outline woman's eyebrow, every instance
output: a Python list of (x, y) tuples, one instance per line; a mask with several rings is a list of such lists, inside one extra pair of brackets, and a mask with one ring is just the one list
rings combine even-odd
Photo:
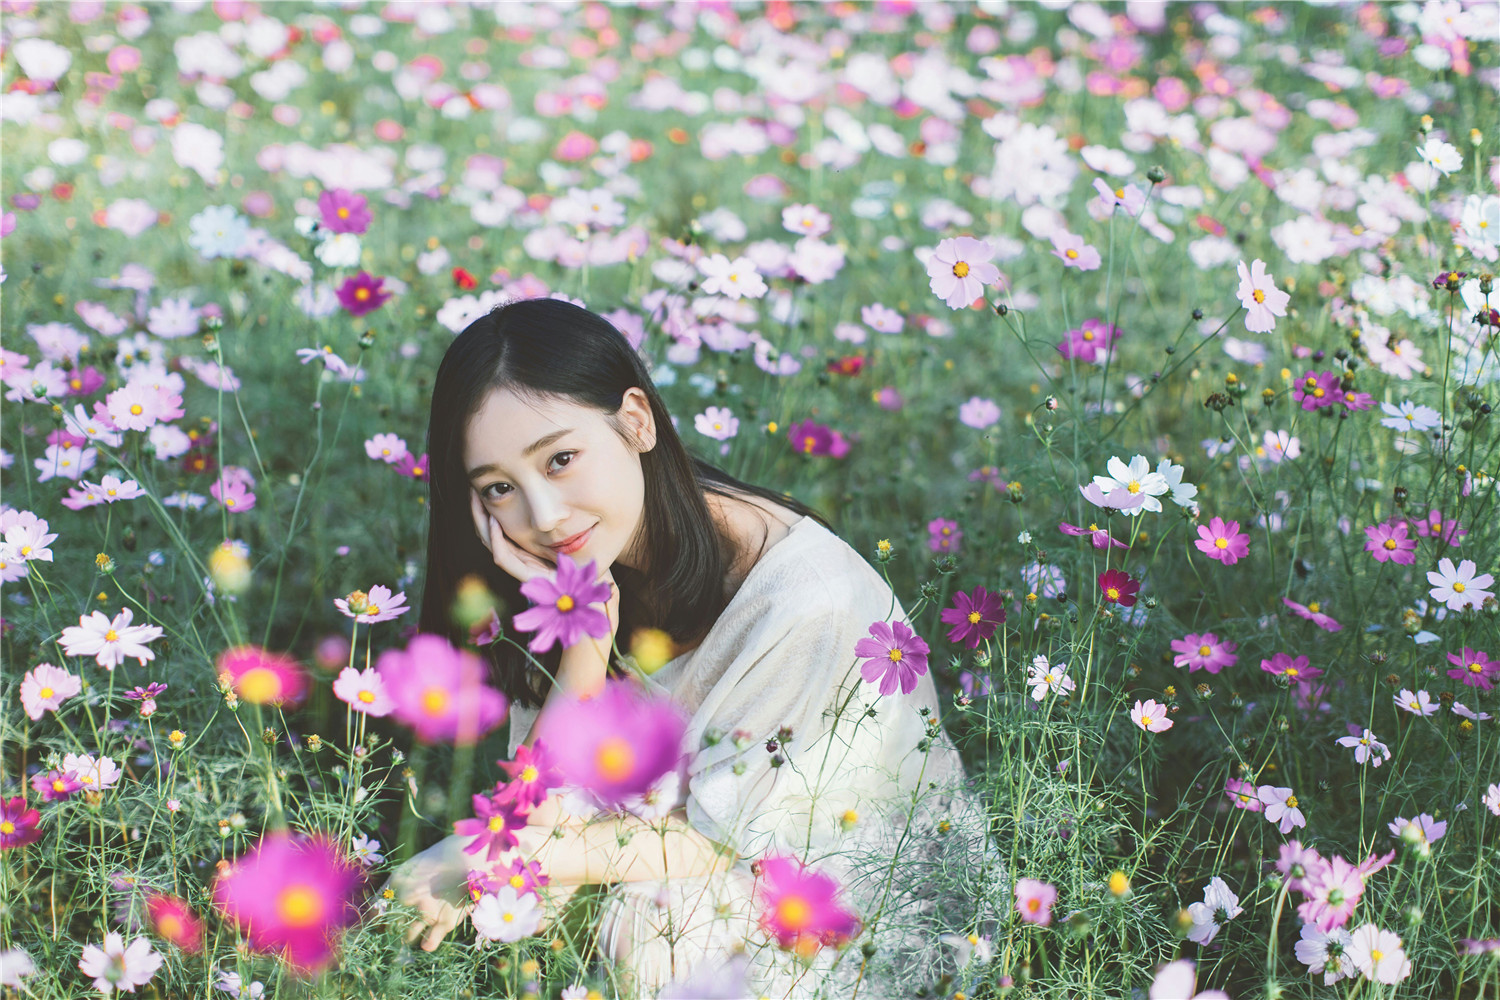
[[(572, 428), (564, 428), (548, 434), (526, 447), (523, 451), (523, 457), (529, 457), (538, 451), (550, 445), (572, 431)], [(498, 466), (494, 462), (473, 468), (468, 471), (468, 476), (471, 480), (498, 470)]]

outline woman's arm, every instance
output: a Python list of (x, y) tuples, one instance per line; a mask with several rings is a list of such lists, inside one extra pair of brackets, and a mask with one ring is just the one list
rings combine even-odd
[(623, 881), (630, 882), (676, 877), (702, 877), (730, 869), (737, 857), (732, 849), (712, 842), (690, 826), (681, 807), (656, 822), (635, 817), (606, 815), (587, 823), (569, 819), (550, 829), (539, 824), (528, 827), (521, 845), (522, 854), (535, 861), (556, 884), (566, 886)]

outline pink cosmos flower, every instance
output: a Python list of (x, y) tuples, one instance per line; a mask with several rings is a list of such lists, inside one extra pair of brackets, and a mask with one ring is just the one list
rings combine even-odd
[(1123, 208), (1131, 216), (1137, 215), (1146, 204), (1146, 195), (1136, 185), (1128, 184), (1120, 188), (1112, 189), (1100, 178), (1094, 178), (1093, 188), (1098, 192), (1102, 206), (1111, 211), (1117, 207)]
[(47, 772), (37, 772), (31, 779), (32, 786), (44, 803), (67, 799), (84, 786), (73, 773), (54, 769)]
[(1340, 856), (1333, 856), (1313, 870), (1309, 870), (1304, 881), (1307, 899), (1298, 906), (1297, 912), (1304, 921), (1313, 924), (1326, 933), (1349, 922), (1365, 888), (1363, 878), (1356, 867)]
[(1464, 558), (1456, 568), (1451, 559), (1444, 557), (1439, 562), (1437, 571), (1429, 571), (1426, 575), (1431, 586), (1430, 593), (1432, 600), (1445, 604), (1450, 611), (1460, 611), (1467, 607), (1479, 608), (1487, 598), (1494, 596), (1492, 592), (1486, 589), (1494, 583), (1494, 576), (1488, 573), (1478, 574), (1476, 562)]
[(394, 705), (393, 717), (413, 729), (421, 742), (449, 742), (462, 745), (472, 744), (499, 725), (506, 717), (507, 703), (504, 695), (485, 684), (487, 669), (475, 654), (455, 648), (441, 636), (420, 633), (412, 639), (405, 650), (386, 650), (377, 661), (376, 669)]
[(1310, 680), (1321, 676), (1324, 672), (1321, 668), (1311, 667), (1305, 654), (1293, 659), (1288, 653), (1276, 652), (1270, 659), (1261, 660), (1261, 669), (1274, 675), (1284, 677), (1289, 681)]
[(108, 416), (118, 430), (147, 431), (162, 418), (160, 394), (155, 387), (141, 382), (133, 382), (108, 394), (105, 401)]
[(1149, 699), (1143, 702), (1138, 699), (1130, 713), (1131, 721), (1144, 731), (1154, 733), (1163, 732), (1171, 728), (1174, 724), (1168, 716), (1168, 706), (1158, 702), (1153, 699)]
[(1415, 561), (1416, 540), (1408, 536), (1408, 522), (1398, 519), (1388, 522), (1366, 526), (1364, 530), (1367, 537), (1365, 548), (1377, 562), (1392, 561), (1400, 565), (1412, 565)]
[(927, 673), (930, 649), (926, 642), (901, 621), (891, 622), (877, 621), (869, 626), (870, 637), (859, 639), (855, 646), (855, 656), (865, 659), (861, 666), (861, 674), (866, 682), (879, 684), (880, 695), (890, 696), (899, 687), (903, 694), (909, 694), (916, 688), (919, 678)]
[(366, 198), (362, 195), (340, 188), (323, 191), (319, 196), (318, 204), (323, 226), (335, 233), (364, 234), (372, 223), (372, 216), (368, 209)]
[(932, 552), (953, 553), (958, 552), (963, 533), (956, 521), (942, 518), (937, 518), (928, 523), (929, 539), (929, 547)]
[(358, 317), (363, 316), (377, 309), (391, 297), (392, 293), (384, 290), (382, 286), (384, 279), (371, 276), (368, 272), (361, 270), (354, 276), (346, 279), (336, 291), (336, 295), (343, 308), (353, 316)]
[(1278, 828), (1282, 834), (1289, 833), (1293, 828), (1306, 826), (1305, 817), (1291, 788), (1266, 785), (1261, 785), (1256, 788), (1257, 796), (1264, 807), (1265, 818), (1271, 823), (1278, 824)]
[(255, 951), (277, 953), (298, 971), (314, 971), (330, 963), (340, 933), (359, 919), (353, 896), (363, 878), (360, 866), (350, 861), (334, 840), (320, 836), (295, 836), (284, 832), (267, 834), (216, 881), (213, 892), (215, 906), (226, 920), (238, 926)]
[(879, 303), (875, 303), (861, 308), (861, 321), (877, 332), (888, 334), (900, 334), (904, 328), (904, 318), (900, 313)]
[(367, 456), (373, 460), (382, 461), (388, 464), (393, 464), (410, 452), (406, 442), (396, 434), (388, 433), (380, 433), (365, 441), (365, 448)]
[(228, 481), (221, 479), (211, 485), (209, 492), (230, 514), (246, 513), (256, 506), (256, 496), (242, 480)]
[(354, 619), (357, 623), (370, 624), (393, 620), (409, 610), (404, 592), (393, 594), (390, 588), (383, 585), (373, 585), (367, 594), (356, 590), (346, 599), (337, 597), (333, 602), (343, 614)]
[(1014, 888), (1016, 911), (1024, 922), (1036, 924), (1040, 926), (1050, 926), (1052, 915), (1051, 910), (1058, 894), (1056, 888), (1050, 884), (1042, 881), (1028, 878), (1023, 878), (1018, 880)]
[(1500, 678), (1500, 660), (1491, 660), (1486, 652), (1465, 646), (1459, 654), (1447, 654), (1447, 658), (1454, 668), (1447, 671), (1447, 676), (1460, 681), (1467, 686), (1477, 687), (1488, 692)]
[(1440, 510), (1433, 508), (1424, 517), (1414, 522), (1419, 535), (1425, 538), (1430, 537), (1441, 542), (1445, 542), (1451, 547), (1460, 547), (1462, 537), (1469, 533), (1458, 520), (1445, 521)]
[(854, 936), (860, 928), (858, 917), (842, 903), (839, 885), (832, 877), (802, 865), (796, 858), (785, 856), (769, 856), (758, 860), (759, 880), (757, 894), (762, 905), (759, 923), (766, 933), (774, 937), (780, 947), (808, 957), (826, 945), (837, 945)]
[(960, 422), (972, 428), (982, 430), (994, 425), (1000, 418), (1001, 412), (999, 406), (989, 399), (975, 396), (959, 406), (959, 418)]
[(1410, 820), (1399, 816), (1389, 823), (1388, 827), (1393, 837), (1411, 840), (1425, 846), (1430, 846), (1446, 834), (1447, 822), (1437, 820), (1429, 814), (1422, 813)]
[(1412, 691), (1404, 688), (1392, 698), (1395, 706), (1403, 710), (1422, 717), (1430, 716), (1437, 713), (1440, 707), (1438, 703), (1432, 701), (1429, 693), (1425, 690)]
[(1302, 605), (1287, 598), (1283, 598), (1283, 604), (1289, 608), (1300, 617), (1313, 622), (1317, 626), (1329, 632), (1337, 632), (1342, 629), (1342, 625), (1328, 615), (1321, 613), (1319, 602), (1310, 602), (1306, 605)]
[(932, 292), (942, 298), (952, 310), (966, 308), (985, 295), (985, 286), (998, 282), (1000, 271), (990, 262), (994, 255), (994, 248), (985, 241), (964, 236), (941, 241), (929, 257), (926, 265)]
[(783, 209), (781, 218), (784, 229), (800, 237), (806, 236), (819, 237), (830, 231), (831, 217), (812, 205), (794, 204)]
[[(539, 888), (550, 884), (550, 877), (542, 872), (540, 864), (536, 862), (527, 862), (519, 857), (510, 862), (508, 869), (502, 871), (501, 884), (509, 885), (516, 893), (529, 893), (540, 897)], [(493, 887), (488, 891), (496, 891)]]
[(1240, 809), (1253, 812), (1261, 812), (1264, 807), (1258, 796), (1257, 788), (1253, 783), (1234, 778), (1230, 778), (1225, 781), (1224, 793), (1234, 807)]
[(1393, 986), (1411, 975), (1412, 963), (1405, 953), (1401, 937), (1392, 931), (1382, 929), (1371, 923), (1366, 923), (1352, 931), (1347, 953), (1350, 959), (1366, 980)]
[[(1091, 543), (1095, 549), (1118, 548), (1128, 548), (1129, 546), (1113, 537), (1107, 529), (1101, 528), (1096, 523), (1092, 523), (1086, 528), (1070, 524), (1062, 521), (1058, 526), (1059, 531), (1067, 535), (1078, 537), (1086, 535), (1090, 537)], [(1003, 492), (1005, 484), (1001, 483), (998, 488)], [(1092, 489), (1094, 484), (1089, 484)]]
[(544, 742), (537, 741), (530, 747), (521, 744), (517, 749), (514, 760), (509, 762), (501, 761), (499, 765), (508, 778), (496, 786), (496, 799), (512, 799), (528, 811), (542, 803), (550, 790), (559, 786), (562, 782)]
[(53, 554), (49, 546), (60, 536), (48, 531), (49, 525), (47, 520), (32, 515), (24, 518), (19, 516), (3, 530), (4, 543), (19, 560), (53, 562)]
[(113, 932), (106, 934), (103, 946), (84, 944), (78, 966), (79, 970), (93, 979), (93, 986), (106, 996), (118, 989), (124, 992), (134, 992), (137, 986), (143, 986), (151, 980), (163, 962), (163, 957), (153, 949), (149, 940), (143, 937), (135, 939), (127, 947), (121, 934)]
[(16, 848), (33, 842), (40, 838), (41, 832), (39, 828), (40, 814), (35, 808), (27, 808), (25, 799), (22, 795), (7, 799), (0, 798), (0, 850)]
[(788, 432), (788, 439), (797, 452), (809, 455), (825, 455), (835, 458), (842, 458), (848, 453), (850, 445), (840, 433), (813, 421), (809, 420), (792, 424)]
[(331, 687), (336, 697), (347, 704), (354, 711), (374, 717), (385, 717), (395, 710), (395, 703), (386, 690), (382, 679), (375, 667), (367, 667), (362, 672), (351, 666), (345, 666)]
[(1101, 265), (1102, 259), (1097, 249), (1087, 244), (1083, 237), (1064, 231), (1052, 233), (1053, 255), (1061, 259), (1066, 267), (1075, 267), (1084, 271), (1097, 270)]
[(610, 636), (610, 622), (606, 611), (594, 605), (606, 604), (612, 594), (610, 584), (597, 582), (599, 570), (593, 559), (581, 566), (567, 554), (558, 554), (555, 577), (537, 576), (521, 585), (521, 592), (536, 604), (513, 618), (517, 630), (537, 632), (527, 646), (532, 653), (545, 653), (557, 643), (569, 648), (587, 637), (599, 639)]
[(942, 609), (940, 616), (942, 623), (953, 626), (947, 634), (948, 641), (976, 650), (981, 642), (990, 639), (1005, 620), (1006, 614), (1000, 597), (987, 591), (983, 586), (977, 586), (971, 595), (960, 591), (954, 594), (954, 607)]
[(567, 698), (542, 714), (536, 729), (538, 741), (546, 742), (560, 781), (581, 789), (604, 809), (617, 809), (629, 798), (647, 793), (658, 780), (681, 767), (684, 759), (681, 745), (687, 719), (669, 697), (648, 694), (628, 681), (610, 680), (601, 694), (587, 699)]
[(307, 689), (306, 675), (301, 665), (287, 654), (275, 653), (247, 644), (228, 649), (221, 653), (216, 662), (216, 672), (222, 683), (227, 681), (241, 699), (252, 704), (292, 704), (300, 701)]
[(1124, 572), (1117, 570), (1108, 570), (1098, 576), (1098, 582), (1102, 596), (1106, 602), (1119, 604), (1125, 607), (1133, 607), (1136, 603), (1140, 584)]
[(1090, 363), (1098, 362), (1106, 356), (1120, 335), (1118, 328), (1101, 320), (1092, 318), (1084, 321), (1080, 328), (1071, 329), (1067, 331), (1062, 342), (1057, 345), (1058, 352), (1066, 359), (1072, 359)]
[(1242, 260), (1237, 267), (1240, 282), (1237, 294), (1243, 307), (1247, 310), (1246, 329), (1251, 332), (1264, 333), (1274, 330), (1276, 317), (1285, 316), (1290, 298), (1288, 293), (1277, 288), (1263, 261), (1256, 259), (1248, 269)]
[(1308, 894), (1307, 879), (1327, 864), (1315, 849), (1303, 847), (1298, 839), (1293, 838), (1280, 846), (1275, 867), (1288, 881), (1290, 891), (1296, 891), (1304, 894)]
[(1196, 991), (1196, 977), (1194, 961), (1187, 959), (1180, 959), (1163, 966), (1157, 973), (1149, 989), (1148, 1000), (1229, 1000), (1228, 994), (1219, 990)]
[(23, 707), (29, 719), (38, 720), (45, 711), (56, 711), (64, 700), (81, 692), (82, 679), (50, 663), (41, 663), (23, 675), (20, 692)]
[(149, 896), (146, 901), (147, 915), (154, 933), (186, 952), (195, 954), (203, 949), (205, 927), (202, 920), (185, 900), (169, 894), (156, 893)]
[(1387, 746), (1378, 740), (1371, 730), (1365, 728), (1360, 735), (1350, 735), (1339, 738), (1336, 742), (1341, 746), (1353, 749), (1356, 763), (1361, 764), (1369, 763), (1373, 767), (1377, 768), (1390, 759), (1391, 754)]
[(1227, 566), (1235, 564), (1239, 559), (1247, 557), (1249, 546), (1249, 537), (1240, 531), (1239, 521), (1226, 522), (1215, 515), (1207, 526), (1199, 525), (1197, 529), (1199, 539), (1194, 543), (1198, 550)]
[(1178, 655), (1173, 658), (1173, 665), (1178, 667), (1187, 666), (1190, 673), (1202, 669), (1216, 675), (1225, 667), (1234, 666), (1238, 660), (1236, 643), (1222, 641), (1212, 632), (1199, 634), (1191, 633), (1179, 640), (1171, 640), (1170, 647)]
[(474, 854), (485, 851), (485, 862), (493, 862), (505, 852), (516, 847), (518, 842), (514, 832), (527, 826), (526, 814), (529, 810), (523, 809), (519, 803), (484, 794), (474, 794), (472, 800), (476, 817), (455, 822), (454, 829), (457, 835), (476, 838), (464, 848), (465, 853)]
[(128, 657), (136, 658), (142, 666), (156, 656), (145, 644), (158, 638), (165, 632), (161, 627), (150, 625), (132, 625), (133, 611), (125, 608), (112, 620), (97, 610), (86, 617), (80, 616), (79, 625), (64, 628), (60, 638), (65, 654), (69, 656), (94, 656), (100, 666), (111, 671)]

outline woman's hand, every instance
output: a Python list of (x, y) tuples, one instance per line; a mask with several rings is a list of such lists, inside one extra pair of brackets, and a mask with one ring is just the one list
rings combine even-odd
[(413, 942), (426, 931), (421, 946), (426, 951), (433, 951), (463, 918), (471, 902), (467, 889), (468, 871), (484, 866), (477, 856), (463, 852), (472, 838), (451, 835), (407, 861), (391, 876), (388, 885), (395, 892), (397, 901), (417, 909), (422, 916), (407, 929), (407, 942)]
[(492, 556), (494, 563), (512, 577), (522, 583), (539, 576), (552, 576), (556, 571), (555, 560), (550, 562), (523, 549), (505, 534), (497, 519), (487, 511), (477, 492), (471, 489), (471, 511), (478, 536)]

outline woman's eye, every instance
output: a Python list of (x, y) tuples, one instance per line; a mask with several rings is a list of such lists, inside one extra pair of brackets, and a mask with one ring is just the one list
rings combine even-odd
[(565, 451), (554, 455), (552, 459), (552, 463), (558, 463), (565, 468), (577, 454), (575, 451)]
[(503, 486), (508, 493), (509, 487), (502, 483), (495, 483), (483, 488), (481, 495), (483, 499), (494, 501), (502, 499), (505, 493), (496, 492)]

